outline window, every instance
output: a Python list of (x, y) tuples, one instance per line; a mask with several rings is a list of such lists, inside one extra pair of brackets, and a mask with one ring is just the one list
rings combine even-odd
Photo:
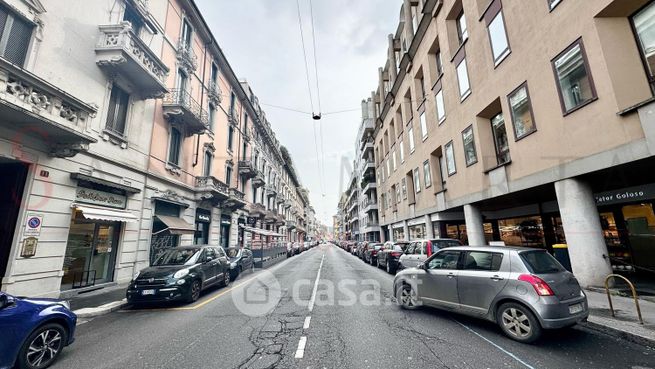
[(229, 114), (233, 116), (234, 116), (235, 111), (236, 97), (234, 93), (232, 92), (230, 96), (230, 101)]
[(233, 147), (234, 128), (233, 127), (231, 124), (228, 128), (228, 150), (232, 151)]
[(108, 106), (108, 111), (106, 123), (106, 129), (111, 132), (121, 136), (125, 136), (125, 131), (129, 98), (128, 93), (118, 87), (119, 86), (113, 85)]
[(181, 136), (180, 131), (176, 128), (171, 128), (170, 139), (169, 151), (169, 155), (168, 162), (177, 166), (180, 164), (181, 140)]
[(212, 154), (210, 151), (205, 151), (204, 157), (203, 176), (208, 177), (211, 175)]
[(466, 165), (469, 166), (474, 164), (478, 162), (476, 149), (474, 139), (474, 135), (473, 130), (471, 125), (462, 132), (462, 136), (465, 156)]
[(460, 95), (461, 100), (464, 100), (471, 92), (468, 74), (466, 59), (462, 59), (462, 61), (458, 64), (456, 68)]
[(401, 182), (401, 186), (402, 190), (403, 199), (407, 199), (407, 187), (406, 178), (402, 178)]
[(227, 165), (229, 166), (226, 167), (226, 183), (229, 187), (230, 186), (232, 177), (232, 170), (233, 172), (232, 166)]
[(409, 144), (410, 154), (414, 152), (415, 148), (414, 138), (413, 131), (413, 127), (410, 127), (408, 130)]
[(443, 122), (445, 120), (446, 116), (444, 100), (443, 91), (444, 90), (440, 89), (439, 90), (435, 96), (436, 106), (437, 116), (439, 124)]
[(527, 84), (524, 83), (511, 93), (508, 97), (508, 99), (515, 137), (518, 140), (536, 131), (536, 126), (534, 120)]
[(502, 261), (503, 255), (502, 253), (480, 252), (467, 252), (463, 264), (463, 270), (493, 271), (497, 271), (501, 269), (500, 268)]
[(443, 73), (443, 65), (440, 50), (437, 50), (435, 54), (436, 65), (437, 77), (441, 76)]
[(209, 104), (208, 115), (209, 128), (212, 132), (213, 131), (215, 116), (215, 114), (216, 110), (212, 104)]
[(651, 84), (651, 89), (655, 92), (655, 3), (651, 3), (634, 15), (631, 19), (635, 32), (641, 55), (645, 65), (648, 78)]
[(493, 19), (488, 25), (488, 30), (494, 62), (497, 65), (509, 54), (510, 50), (506, 32), (504, 20), (502, 11), (499, 11)]
[(492, 131), (496, 152), (498, 166), (509, 162), (510, 160), (508, 140), (504, 120), (501, 112), (491, 119)]
[(426, 139), (428, 135), (427, 124), (425, 114), (425, 112), (424, 112), (420, 114), (420, 125), (422, 137), (423, 141), (424, 140)]
[(397, 170), (397, 164), (396, 155), (396, 151), (394, 150), (392, 154), (392, 168), (394, 172)]
[(218, 79), (218, 68), (216, 64), (212, 62), (211, 66), (210, 79), (212, 83), (216, 84)]
[(143, 21), (136, 11), (132, 6), (127, 5), (123, 17), (123, 21), (129, 21), (132, 27), (132, 31), (136, 36), (140, 35), (140, 32), (144, 25)]
[(400, 203), (401, 201), (401, 190), (399, 185), (395, 185), (396, 192), (395, 194), (396, 198), (395, 200), (396, 203)]
[(456, 167), (455, 158), (454, 154), (453, 141), (450, 141), (449, 143), (445, 145), (445, 156), (447, 171), (448, 176), (454, 175), (456, 172)]
[(556, 77), (563, 113), (566, 114), (593, 101), (596, 97), (596, 93), (592, 78), (588, 70), (588, 65), (584, 51), (582, 40), (580, 39), (573, 44), (559, 55), (552, 62)]
[(181, 95), (177, 97), (182, 103), (187, 96), (183, 93), (187, 91), (188, 83), (187, 84), (188, 78), (185, 72), (180, 69), (178, 69), (176, 84), (176, 88), (181, 92)]
[(428, 264), (428, 269), (457, 269), (458, 264), (461, 252), (459, 251), (444, 251), (439, 253), (435, 257), (431, 258)]
[(404, 163), (405, 159), (404, 158), (404, 146), (402, 138), (399, 142), (399, 146), (400, 162), (403, 163)]
[(16, 16), (4, 6), (0, 6), (0, 55), (9, 62), (21, 67), (24, 65), (26, 57), (33, 31), (33, 26), (29, 23), (21, 18)]
[(243, 143), (242, 150), (242, 159), (244, 160), (248, 160), (246, 159), (247, 155), (247, 150), (248, 146), (247, 142), (244, 141)]
[(432, 182), (430, 168), (429, 160), (425, 160), (423, 164), (424, 177), (424, 181), (425, 187), (426, 188), (430, 187)]
[(420, 97), (419, 102), (421, 102), (425, 100), (427, 95), (426, 92), (425, 85), (425, 81), (424, 77), (421, 77), (419, 80), (421, 96)]
[(415, 34), (417, 30), (419, 23), (418, 9), (416, 6), (412, 6), (411, 8), (412, 22)]
[(461, 44), (468, 39), (468, 33), (465, 15), (463, 11), (459, 14), (459, 15), (456, 20), (457, 25), (458, 37), (460, 44)]
[(392, 160), (387, 159), (386, 162), (386, 168), (387, 176), (389, 177), (391, 176), (390, 165), (390, 161)]
[(414, 182), (415, 192), (418, 193), (421, 191), (420, 180), (419, 170), (420, 169), (416, 168), (413, 170)]
[(185, 48), (189, 48), (191, 47), (192, 35), (192, 29), (190, 24), (187, 19), (183, 20), (181, 36), (182, 46)]
[(546, 0), (548, 1), (549, 9), (551, 10), (555, 8), (562, 0)]

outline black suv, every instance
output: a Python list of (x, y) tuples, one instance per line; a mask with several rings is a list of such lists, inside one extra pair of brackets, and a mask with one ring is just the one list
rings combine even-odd
[(194, 246), (175, 247), (169, 250), (156, 259), (152, 266), (144, 269), (136, 274), (128, 287), (126, 295), (129, 304), (152, 302), (162, 302), (183, 300), (187, 302), (193, 302), (198, 299), (202, 290), (211, 286), (218, 285), (227, 286), (230, 282), (230, 266), (225, 252), (222, 247), (212, 246)]

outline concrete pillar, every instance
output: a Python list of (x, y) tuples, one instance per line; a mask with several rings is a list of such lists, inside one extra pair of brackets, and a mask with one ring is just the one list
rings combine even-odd
[(238, 245), (238, 238), (239, 228), (238, 221), (239, 215), (235, 210), (231, 215), (231, 223), (229, 239), (229, 243), (228, 243), (230, 247), (237, 247)]
[(408, 221), (403, 221), (403, 228), (404, 236), (405, 240), (409, 241), (410, 240), (409, 229), (407, 222)]
[(572, 178), (563, 180), (555, 183), (555, 188), (563, 226), (568, 246), (572, 269), (582, 287), (595, 286), (602, 286), (607, 275), (613, 272), (607, 256), (607, 249), (601, 226), (599, 215), (591, 187), (581, 180)]
[(486, 241), (484, 236), (484, 232), (483, 219), (482, 214), (478, 206), (472, 204), (464, 205), (464, 212), (466, 225), (466, 229), (468, 238), (468, 243), (475, 246), (486, 245)]
[(431, 239), (435, 238), (433, 230), (432, 223), (430, 215), (426, 215), (424, 216), (426, 228), (426, 237), (427, 239)]
[(394, 35), (389, 33), (388, 38), (388, 49), (389, 47), (388, 54), (390, 67), (389, 70), (390, 76), (390, 80), (395, 81), (397, 77), (397, 71), (396, 64), (397, 64), (395, 52), (394, 39)]
[(415, 32), (412, 20), (411, 7), (412, 9), (411, 0), (403, 0), (403, 15), (405, 26), (405, 32), (407, 40), (407, 45), (408, 49), (413, 37)]

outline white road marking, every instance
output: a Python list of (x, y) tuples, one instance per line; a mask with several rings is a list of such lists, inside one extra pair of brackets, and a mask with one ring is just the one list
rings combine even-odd
[(489, 343), (501, 351), (514, 359), (529, 369), (535, 369), (535, 368), (519, 358), (514, 354), (508, 351), (497, 344), (488, 339), (472, 329), (460, 322), (456, 320), (454, 321), (456, 322), (467, 330)]
[(312, 295), (309, 303), (308, 308), (310, 312), (313, 311), (314, 306), (315, 302), (315, 298), (317, 293), (318, 284), (320, 277), (320, 275), (325, 256), (325, 253), (324, 253), (321, 260), (313, 289)]
[(299, 341), (298, 347), (294, 358), (299, 359), (303, 358), (306, 344), (307, 338), (308, 337), (302, 336)]
[(312, 316), (307, 316), (305, 319), (303, 327), (303, 329), (308, 329), (310, 325), (311, 317)]

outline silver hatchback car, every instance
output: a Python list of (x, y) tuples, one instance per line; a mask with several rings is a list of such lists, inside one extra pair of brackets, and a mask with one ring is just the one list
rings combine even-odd
[(508, 337), (521, 342), (532, 342), (539, 338), (543, 329), (553, 329), (571, 326), (587, 319), (589, 313), (587, 299), (573, 274), (567, 271), (545, 250), (520, 247), (486, 246), (481, 247), (463, 246), (440, 250), (418, 267), (406, 269), (396, 275), (394, 282), (395, 296), (403, 308), (412, 309), (425, 305), (431, 306), (493, 321), (497, 323)]

